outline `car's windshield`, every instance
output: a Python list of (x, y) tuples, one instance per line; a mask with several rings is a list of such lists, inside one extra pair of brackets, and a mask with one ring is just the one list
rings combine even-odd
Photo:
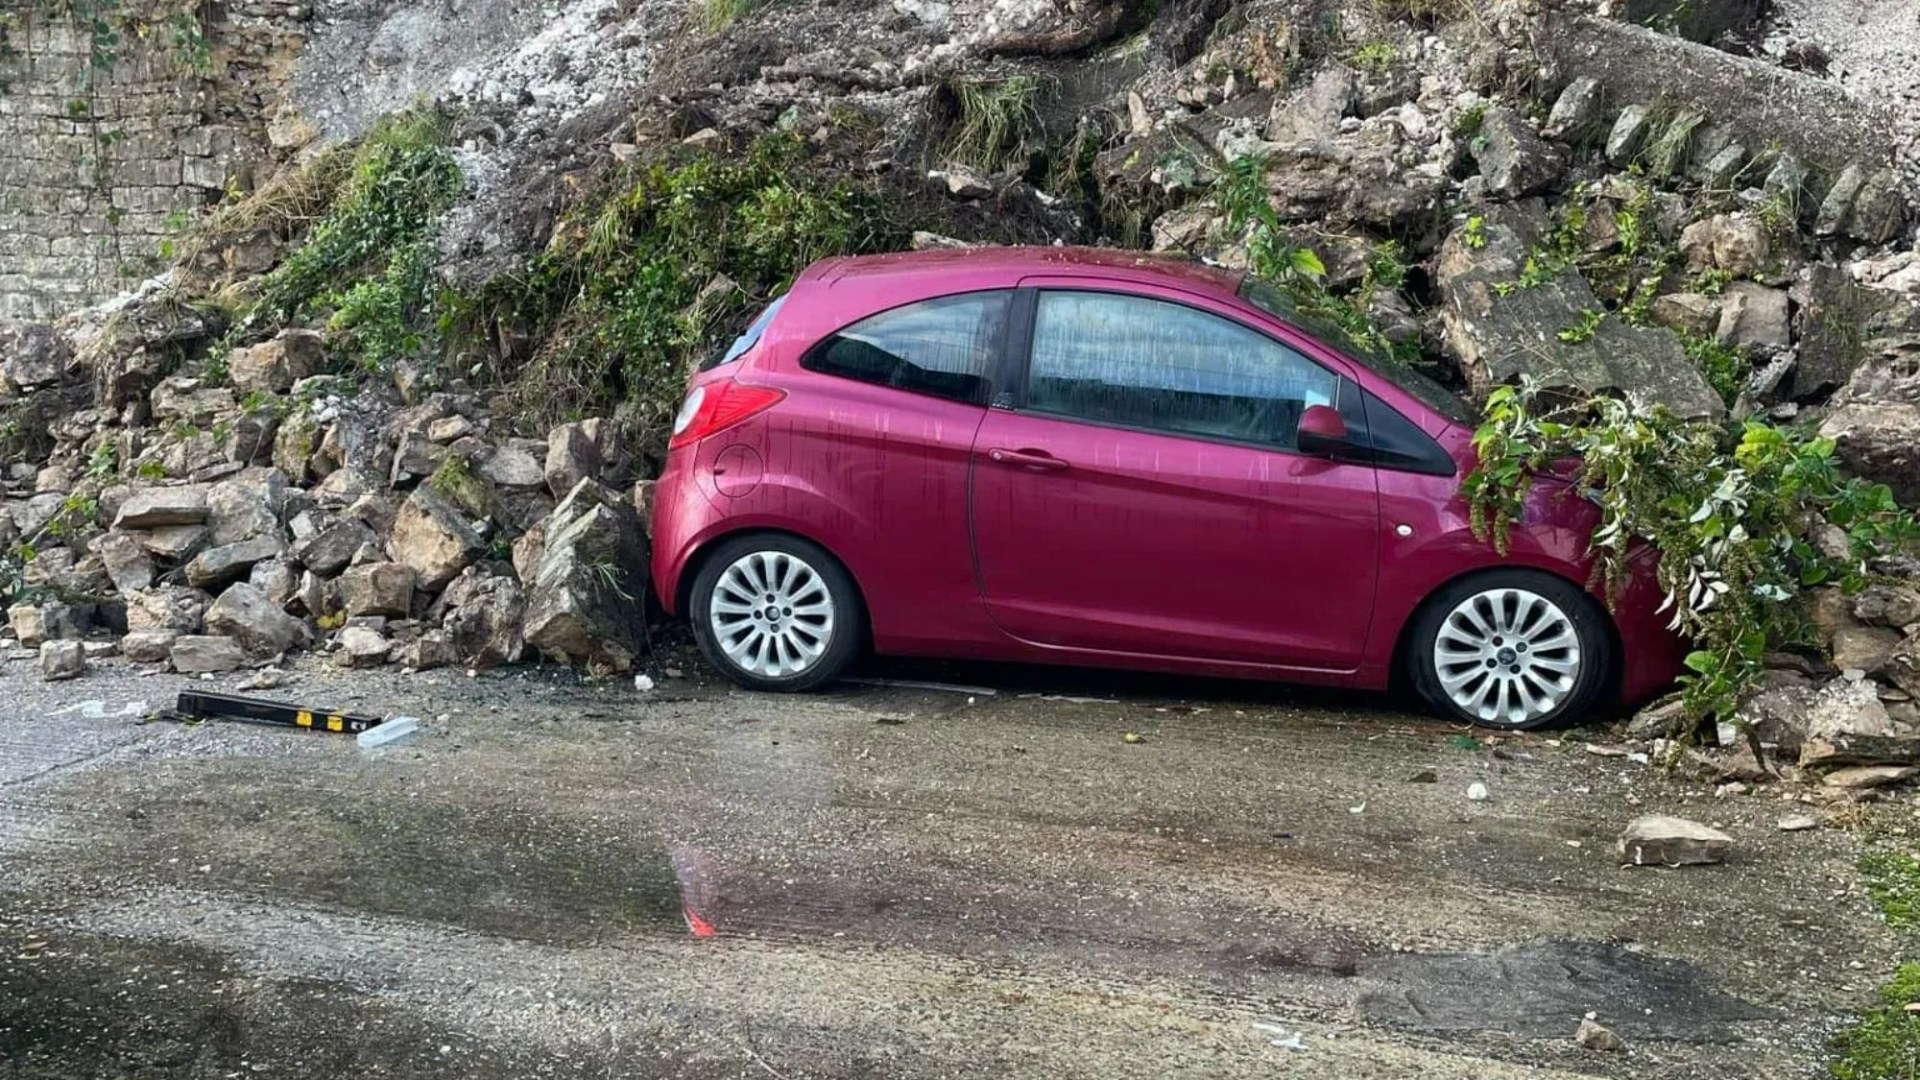
[(1387, 379), (1451, 421), (1471, 425), (1477, 421), (1473, 410), (1456, 394), (1434, 379), (1375, 345), (1363, 340), (1332, 321), (1303, 311), (1298, 304), (1274, 286), (1249, 276), (1238, 291), (1242, 298), (1330, 345)]

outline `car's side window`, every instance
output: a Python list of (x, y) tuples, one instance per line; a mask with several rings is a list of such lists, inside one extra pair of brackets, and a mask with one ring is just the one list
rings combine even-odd
[(1028, 409), (1104, 423), (1293, 448), (1301, 414), (1309, 405), (1335, 403), (1339, 376), (1275, 340), (1235, 322), (1186, 305), (1140, 296), (1108, 292), (1044, 291), (1038, 294), (1027, 393)]
[(801, 360), (805, 369), (980, 405), (987, 402), (1013, 296), (1009, 290), (961, 294), (917, 302), (876, 314), (845, 328), (815, 345)]

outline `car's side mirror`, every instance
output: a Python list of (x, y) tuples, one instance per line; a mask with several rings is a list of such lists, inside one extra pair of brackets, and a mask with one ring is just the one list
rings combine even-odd
[(1337, 456), (1351, 448), (1347, 429), (1343, 419), (1337, 410), (1328, 405), (1316, 404), (1305, 408), (1298, 426), (1296, 443), (1301, 453), (1330, 457)]

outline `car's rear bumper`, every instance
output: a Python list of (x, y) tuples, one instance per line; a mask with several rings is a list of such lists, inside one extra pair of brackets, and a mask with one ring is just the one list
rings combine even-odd
[(658, 600), (669, 615), (678, 615), (684, 575), (701, 536), (710, 530), (719, 511), (694, 478), (695, 449), (671, 452), (655, 488), (654, 497), (651, 573)]

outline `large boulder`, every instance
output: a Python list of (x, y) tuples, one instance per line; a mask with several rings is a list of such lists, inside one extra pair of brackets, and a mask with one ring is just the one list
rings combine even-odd
[(0, 386), (9, 385), (19, 391), (28, 391), (59, 383), (69, 371), (74, 359), (73, 349), (52, 327), (45, 324), (24, 324), (0, 333)]
[(1680, 248), (1691, 271), (1721, 270), (1736, 277), (1749, 277), (1769, 268), (1772, 257), (1771, 241), (1765, 227), (1755, 220), (1742, 215), (1720, 214), (1700, 220), (1686, 227), (1680, 239)]
[[(1605, 307), (1578, 271), (1570, 268), (1530, 288), (1520, 284), (1528, 259), (1546, 225), (1538, 208), (1515, 204), (1491, 207), (1478, 229), (1459, 228), (1444, 243), (1437, 263), (1447, 344), (1460, 363), (1476, 396), (1529, 375), (1546, 387), (1584, 393), (1619, 393), (1638, 408), (1664, 407), (1682, 419), (1724, 416), (1724, 404), (1687, 355), (1677, 335), (1661, 327), (1630, 326), (1612, 314), (1593, 320)], [(1579, 327), (1581, 334), (1561, 333)]]
[(247, 656), (238, 643), (229, 637), (204, 635), (183, 635), (172, 640), (168, 657), (174, 669), (182, 674), (221, 673), (235, 670), (247, 664)]
[(285, 393), (299, 380), (318, 373), (324, 368), (326, 360), (323, 338), (318, 332), (302, 329), (286, 330), (269, 341), (250, 347), (234, 349), (228, 359), (228, 369), (233, 386), (244, 392)]
[(1565, 154), (1539, 136), (1525, 117), (1503, 105), (1486, 110), (1480, 130), (1469, 145), (1490, 194), (1502, 198), (1516, 198), (1545, 191), (1560, 177), (1566, 166)]
[(317, 524), (311, 533), (295, 542), (290, 553), (306, 568), (324, 577), (331, 577), (340, 573), (363, 546), (375, 542), (375, 533), (364, 523), (351, 517)]
[(584, 421), (560, 424), (550, 433), (545, 465), (545, 480), (554, 498), (564, 498), (581, 480), (598, 477), (603, 464), (601, 438), (603, 425), (596, 418)]
[(147, 588), (152, 584), (155, 570), (152, 556), (136, 535), (119, 531), (109, 531), (94, 538), (89, 545), (91, 552), (100, 559), (116, 590), (124, 594)]
[(461, 571), (485, 554), (486, 544), (476, 529), (446, 499), (424, 486), (414, 491), (395, 517), (388, 546), (392, 559), (415, 570), (418, 586), (433, 592), (445, 587)]
[(1820, 435), (1834, 440), (1836, 456), (1851, 472), (1870, 481), (1887, 484), (1898, 501), (1909, 506), (1920, 502), (1920, 405), (1901, 403), (1852, 403), (1839, 408), (1821, 425)]
[(1736, 281), (1727, 286), (1722, 299), (1721, 315), (1716, 333), (1719, 341), (1765, 355), (1777, 355), (1791, 346), (1790, 305), (1787, 291), (1750, 281)]
[(583, 665), (596, 673), (629, 671), (638, 654), (640, 621), (644, 616), (646, 546), (631, 506), (615, 492), (589, 479), (578, 483), (547, 520), (545, 544), (532, 580), (527, 584), (528, 602), (524, 631), (526, 642), (554, 661)]
[(340, 588), (345, 610), (349, 616), (387, 616), (397, 618), (407, 618), (412, 606), (416, 574), (412, 568), (396, 562), (375, 562), (352, 567), (340, 578)]
[(206, 612), (206, 628), (212, 634), (230, 637), (253, 657), (269, 657), (286, 652), (307, 642), (309, 633), (305, 623), (285, 612), (259, 589), (249, 583), (231, 584)]
[(186, 566), (185, 575), (189, 584), (197, 588), (212, 589), (245, 576), (254, 564), (283, 554), (286, 545), (276, 536), (257, 536), (250, 539), (207, 549), (195, 556)]
[(254, 470), (252, 475), (216, 483), (209, 490), (207, 496), (208, 520), (213, 545), (225, 545), (262, 536), (280, 537), (282, 533), (279, 511), (286, 501), (286, 476), (276, 469), (262, 471)]
[(477, 567), (470, 567), (442, 595), (440, 621), (448, 644), (460, 662), (472, 667), (484, 668), (520, 662), (526, 649), (522, 629), (527, 609), (526, 595), (520, 584), (506, 575), (486, 575)]
[(113, 523), (117, 529), (143, 529), (164, 526), (195, 525), (204, 522), (208, 515), (208, 486), (200, 484), (147, 488), (135, 491), (121, 505)]
[(40, 647), (39, 658), (42, 676), (47, 681), (61, 681), (77, 678), (84, 674), (88, 666), (82, 641), (45, 641)]

